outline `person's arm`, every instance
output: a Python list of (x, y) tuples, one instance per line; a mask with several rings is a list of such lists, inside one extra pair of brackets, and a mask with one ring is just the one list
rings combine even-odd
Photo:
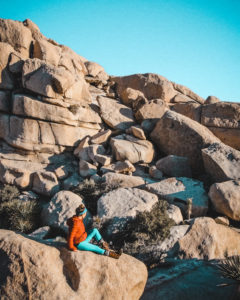
[(73, 251), (75, 251), (78, 249), (75, 246), (73, 241), (77, 231), (77, 223), (75, 222), (74, 221), (73, 226), (68, 239), (68, 248)]

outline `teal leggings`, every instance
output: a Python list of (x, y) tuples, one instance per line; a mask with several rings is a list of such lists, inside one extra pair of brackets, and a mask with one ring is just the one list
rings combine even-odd
[(89, 251), (104, 255), (103, 254), (105, 253), (105, 250), (101, 248), (96, 245), (90, 243), (93, 237), (94, 239), (95, 237), (96, 241), (100, 241), (102, 239), (101, 235), (98, 230), (98, 229), (95, 228), (87, 232), (87, 236), (86, 240), (85, 240), (81, 242), (77, 245), (76, 246), (78, 250)]

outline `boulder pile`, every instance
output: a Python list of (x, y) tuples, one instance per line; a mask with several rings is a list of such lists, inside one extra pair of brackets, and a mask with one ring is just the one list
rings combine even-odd
[[(175, 223), (167, 240), (150, 248), (142, 246), (142, 251), (155, 253), (156, 248), (168, 255), (190, 258), (206, 259), (223, 258), (226, 252), (230, 255), (240, 254), (238, 229), (229, 227), (233, 221), (240, 221), (240, 104), (221, 101), (213, 96), (204, 99), (186, 87), (171, 81), (161, 75), (149, 73), (126, 76), (109, 76), (103, 67), (82, 57), (67, 47), (45, 37), (31, 20), (19, 21), (0, 19), (0, 183), (17, 186), (24, 193), (34, 192), (45, 199), (41, 215), (43, 229), (39, 228), (30, 238), (38, 237), (39, 241), (33, 241), (22, 235), (0, 229), (0, 251), (3, 258), (0, 262), (1, 269), (5, 275), (2, 297), (21, 298), (26, 288), (30, 298), (49, 297), (43, 288), (47, 281), (49, 290), (54, 287), (55, 298), (86, 298), (82, 290), (88, 291), (88, 299), (138, 299), (143, 291), (147, 276), (146, 270), (142, 263), (125, 255), (117, 262), (89, 253), (70, 253), (66, 250), (45, 245), (43, 239), (50, 227), (58, 227), (67, 232), (65, 221), (73, 214), (75, 208), (85, 199), (69, 191), (85, 180), (108, 187), (108, 192), (100, 197), (96, 204), (98, 216), (108, 222), (108, 236), (119, 231), (140, 212), (150, 212), (159, 201), (167, 201), (167, 214)], [(47, 256), (58, 263), (49, 266)], [(87, 220), (90, 225), (93, 216), (89, 213)], [(51, 278), (51, 273), (58, 274), (60, 278)], [(65, 295), (60, 294), (64, 285)], [(16, 269), (21, 273), (18, 279)], [(118, 286), (112, 285), (117, 279)]]

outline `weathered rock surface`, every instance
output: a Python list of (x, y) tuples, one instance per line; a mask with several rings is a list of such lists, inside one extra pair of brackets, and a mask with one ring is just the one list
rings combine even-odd
[(172, 178), (164, 179), (159, 182), (147, 184), (147, 190), (157, 195), (163, 199), (165, 199), (169, 202), (181, 208), (184, 215), (186, 215), (187, 209), (187, 199), (192, 198), (192, 210), (191, 215), (196, 217), (197, 216), (202, 216), (206, 214), (208, 209), (208, 196), (205, 190), (204, 191), (203, 183), (200, 181), (184, 177), (180, 177), (176, 178)]
[[(77, 195), (70, 191), (60, 191), (53, 196), (50, 202), (46, 204), (43, 208), (41, 215), (42, 223), (45, 225), (51, 226), (56, 228), (60, 228), (66, 232), (68, 232), (68, 227), (66, 223), (67, 219), (75, 215), (75, 211), (78, 206), (84, 202), (81, 197)], [(88, 226), (91, 222), (91, 215), (88, 211), (86, 218), (83, 222)]]
[(204, 105), (202, 110), (201, 123), (206, 126), (222, 141), (226, 144), (240, 151), (240, 107), (239, 103), (217, 102), (209, 105)]
[(201, 123), (201, 117), (202, 105), (193, 101), (188, 101), (190, 102), (183, 103), (179, 103), (175, 104), (172, 108), (172, 110), (185, 116), (192, 119), (193, 120), (198, 122)]
[(179, 114), (172, 111), (167, 111), (157, 123), (156, 126), (152, 132), (151, 135), (152, 140), (157, 144), (158, 148), (166, 154), (170, 156), (170, 154), (179, 156), (188, 157), (193, 171), (197, 173), (203, 171), (203, 164), (201, 150), (210, 144), (215, 142), (219, 142), (219, 139), (212, 134), (207, 128), (196, 122), (184, 116)]
[(0, 230), (0, 243), (1, 255), (0, 259), (1, 273), (1, 288), (0, 295), (2, 299), (25, 299), (29, 298), (36, 299), (82, 299), (97, 300), (104, 299), (108, 300), (113, 299), (128, 299), (132, 300), (141, 298), (147, 279), (147, 269), (143, 263), (132, 257), (123, 254), (119, 260), (115, 260), (108, 257), (99, 255), (89, 252), (80, 251), (76, 252), (70, 252), (63, 246), (58, 246), (58, 244), (47, 245), (28, 238), (23, 235), (6, 230)]
[(188, 259), (193, 258), (210, 260), (213, 259), (224, 259), (226, 252), (228, 256), (240, 255), (240, 235), (235, 231), (223, 225), (217, 223), (211, 218), (204, 217), (195, 219), (193, 224), (187, 234), (182, 238), (178, 241), (179, 247), (179, 256), (182, 258), (186, 258)]
[(137, 105), (134, 104), (138, 101), (140, 101), (147, 102), (146, 98), (145, 98), (143, 93), (141, 91), (130, 88), (125, 88), (127, 89), (123, 90), (120, 96), (121, 99), (124, 104), (133, 108)]
[(149, 169), (149, 174), (152, 178), (157, 179), (161, 179), (163, 178), (163, 174), (161, 170), (160, 172), (160, 170), (155, 167), (157, 166), (151, 166)]
[(111, 144), (112, 150), (117, 161), (118, 160), (128, 160), (132, 163), (142, 162), (149, 163), (152, 161), (154, 154), (154, 149), (152, 143), (146, 140), (141, 140), (131, 136), (124, 134), (111, 138)]
[(109, 130), (101, 131), (95, 135), (93, 137), (92, 135), (91, 142), (93, 144), (101, 144), (107, 142), (107, 141), (111, 135), (112, 131), (108, 129)]
[(106, 124), (112, 128), (116, 129), (125, 130), (131, 126), (134, 125), (134, 119), (132, 111), (132, 109), (110, 98), (103, 97), (99, 96), (97, 99), (100, 107), (100, 112), (101, 116)]
[(119, 232), (124, 226), (128, 221), (136, 216), (137, 212), (150, 211), (154, 204), (158, 203), (158, 197), (151, 193), (135, 188), (119, 188), (104, 195), (99, 199), (97, 212), (99, 217), (104, 220), (109, 220), (108, 228), (107, 230), (109, 234)]
[(202, 150), (202, 155), (206, 172), (211, 175), (212, 179), (218, 182), (226, 181), (230, 179), (240, 179), (240, 152), (222, 143), (215, 143), (206, 148)]
[(131, 134), (135, 137), (143, 140), (146, 140), (146, 138), (145, 134), (143, 130), (140, 126), (132, 126), (127, 130), (125, 131), (130, 134)]
[(130, 88), (141, 91), (148, 100), (157, 99), (161, 99), (165, 101), (165, 102), (169, 102), (177, 93), (174, 89), (172, 83), (162, 76), (157, 74), (149, 73), (144, 74), (136, 74), (128, 76), (118, 77), (112, 77), (112, 80), (117, 83), (117, 92), (119, 97), (126, 88)]
[(220, 213), (225, 215), (234, 220), (240, 221), (240, 181), (231, 180), (224, 182), (220, 183), (216, 183), (212, 185), (209, 192), (209, 196), (214, 207), (216, 211)]
[(200, 103), (201, 104), (205, 103), (204, 102), (204, 99), (192, 91), (188, 88), (182, 85), (178, 84), (174, 82), (172, 82), (174, 89), (184, 95)]
[(145, 184), (145, 180), (142, 177), (138, 176), (131, 176), (127, 175), (108, 172), (102, 177), (104, 181), (108, 186), (117, 187), (123, 187), (128, 188), (133, 187), (137, 187), (141, 186)]
[(33, 174), (33, 184), (32, 189), (37, 193), (48, 196), (50, 195), (51, 196), (58, 192), (60, 188), (59, 183), (55, 174), (55, 173), (47, 171), (40, 171)]
[(204, 103), (204, 105), (207, 104), (212, 104), (220, 102), (220, 101), (217, 97), (213, 96), (208, 96)]
[(168, 206), (166, 212), (169, 217), (170, 218), (177, 224), (181, 223), (183, 221), (183, 217), (180, 209), (178, 206), (172, 204), (168, 204)]
[(145, 120), (151, 120), (152, 122), (156, 121), (161, 118), (166, 111), (167, 109), (166, 103), (162, 100), (160, 99), (156, 99), (158, 100), (155, 100), (145, 104), (139, 109), (137, 111), (135, 114), (136, 119), (140, 122), (144, 121)]
[(192, 177), (190, 163), (189, 165), (189, 160), (187, 157), (183, 157), (174, 155), (170, 155), (168, 156), (163, 158), (157, 161), (156, 164), (157, 169), (164, 173), (166, 175), (173, 177)]

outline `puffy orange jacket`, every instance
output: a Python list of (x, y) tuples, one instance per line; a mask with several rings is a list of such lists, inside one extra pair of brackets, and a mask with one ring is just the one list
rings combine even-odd
[(68, 248), (71, 250), (77, 250), (76, 245), (85, 240), (87, 236), (87, 233), (86, 233), (84, 224), (82, 219), (78, 218), (77, 216), (73, 216), (67, 220), (67, 225), (69, 226), (68, 241)]

